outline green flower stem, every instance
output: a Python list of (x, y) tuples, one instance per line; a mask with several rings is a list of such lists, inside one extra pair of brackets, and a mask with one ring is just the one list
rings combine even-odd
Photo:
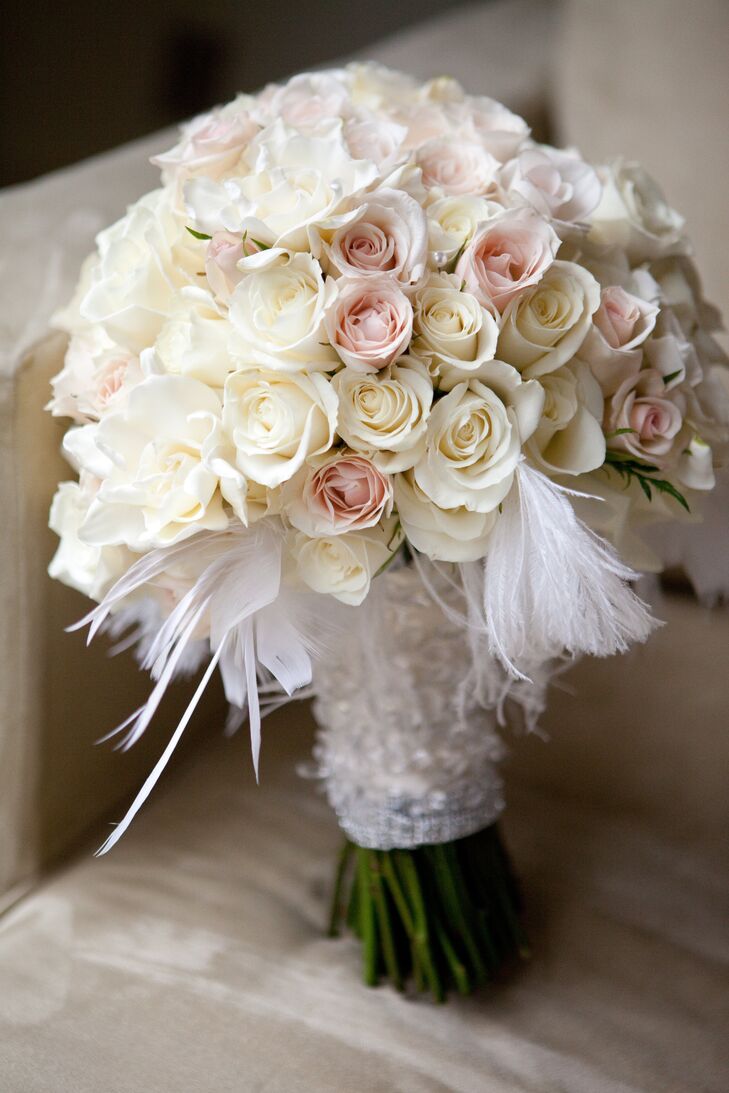
[(415, 929), (414, 938), (415, 946), (422, 964), (425, 978), (429, 984), (435, 1000), (440, 1002), (445, 1000), (445, 994), (435, 962), (428, 932), (427, 914), (414, 857), (403, 851), (395, 851), (396, 866), (403, 878), (413, 911)]
[(377, 851), (372, 850), (367, 854), (369, 870), (369, 881), (377, 918), (377, 922), (382, 943), (382, 952), (387, 973), (398, 991), (404, 989), (398, 962), (391, 924), (388, 903), (383, 883), (380, 859)]
[(368, 985), (374, 986), (378, 983), (377, 966), (377, 951), (376, 944), (377, 936), (375, 916), (375, 909), (370, 889), (367, 856), (360, 852), (358, 856), (358, 898), (361, 936), (363, 944), (363, 951), (364, 959), (363, 968), (364, 982)]
[(334, 937), (345, 922), (362, 943), (364, 982), (374, 986), (384, 977), (402, 991), (410, 981), (417, 992), (430, 992), (436, 1001), (443, 1001), (451, 988), (465, 995), (490, 978), (517, 956), (528, 956), (528, 945), (519, 917), (520, 901), (511, 866), (495, 824), (475, 834), (446, 844), (388, 851), (363, 848), (347, 842), (337, 864), (329, 930)]
[(355, 850), (355, 846), (350, 840), (346, 840), (340, 854), (335, 881), (335, 887), (331, 907), (328, 933), (328, 937), (337, 937), (339, 933), (339, 928), (342, 917), (342, 899), (345, 879), (349, 863)]

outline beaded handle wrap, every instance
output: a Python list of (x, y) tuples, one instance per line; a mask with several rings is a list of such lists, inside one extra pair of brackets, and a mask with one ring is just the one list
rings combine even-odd
[[(315, 752), (320, 776), (325, 780), (328, 798), (349, 838), (360, 846), (383, 850), (449, 842), (482, 829), (496, 820), (504, 805), (496, 762), (503, 752), (493, 711), (485, 710), (467, 684), (468, 649), (463, 627), (450, 620), (425, 588), (416, 569), (405, 567), (378, 576), (364, 605), (348, 612), (347, 626), (339, 629), (328, 653), (316, 666), (314, 683), (317, 696), (314, 709), (320, 727)], [(450, 592), (446, 582), (441, 591), (446, 598)]]

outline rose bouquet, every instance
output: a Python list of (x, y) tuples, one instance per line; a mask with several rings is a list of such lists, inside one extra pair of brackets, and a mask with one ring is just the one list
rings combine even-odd
[(506, 705), (536, 722), (550, 676), (571, 657), (617, 653), (648, 636), (655, 621), (631, 587), (634, 569), (658, 567), (637, 532), (651, 521), (693, 518), (727, 436), (716, 313), (703, 301), (679, 218), (638, 165), (619, 162), (593, 169), (578, 153), (536, 144), (523, 120), (491, 100), (467, 95), (452, 78), (425, 83), (370, 65), (354, 65), (268, 87), (184, 125), (178, 145), (156, 158), (163, 183), (99, 236), (72, 302), (55, 320), (70, 337), (64, 368), (54, 381), (52, 413), (73, 418), (63, 448), (79, 479), (60, 484), (50, 516), (61, 541), (49, 572), (98, 601), (83, 624), (127, 635), (155, 682), (147, 704), (116, 730), (125, 749), (144, 733), (173, 677), (206, 666), (191, 703), (130, 810), (100, 850), (105, 853), (121, 837), (160, 775), (214, 670), (220, 669), (234, 729), (247, 714), (257, 770), (263, 711), (293, 695), (313, 695), (320, 727), (315, 763), (347, 837), (333, 906), (333, 930), (346, 918), (363, 940), (367, 982), (386, 974), (400, 986), (410, 977), (440, 998), (449, 985), (468, 991), (523, 946), (514, 881), (494, 824), (503, 806), (496, 766)]

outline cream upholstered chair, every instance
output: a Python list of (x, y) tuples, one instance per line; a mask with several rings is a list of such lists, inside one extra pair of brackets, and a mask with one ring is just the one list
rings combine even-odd
[[(506, 827), (524, 882), (535, 949), (534, 961), (496, 991), (437, 1009), (359, 987), (356, 948), (320, 937), (336, 828), (325, 804), (293, 770), (310, 746), (310, 722), (304, 708), (290, 706), (265, 724), (261, 788), (253, 787), (244, 735), (188, 752), (188, 763), (170, 775), (114, 853), (97, 862), (86, 855), (42, 882), (0, 920), (0, 1089), (16, 1093), (81, 1093), (183, 1090), (390, 1091), (657, 1093), (726, 1089), (720, 964), (725, 946), (723, 835), (726, 829), (727, 612), (710, 615), (688, 598), (667, 598), (657, 609), (670, 624), (628, 658), (582, 663), (555, 693), (545, 727), (553, 740), (516, 739), (510, 762)], [(137, 674), (129, 662), (100, 662), (60, 629), (83, 609), (81, 600), (43, 578), (53, 539), (45, 530), (46, 506), (60, 472), (57, 428), (40, 410), (60, 349), (57, 339), (34, 347), (19, 337), (34, 313), (36, 339), (51, 309), (66, 296), (94, 231), (154, 181), (144, 162), (155, 138), (5, 196), (0, 221), (7, 253), (22, 254), (2, 379), (3, 511), (17, 514), (2, 536), (3, 660), (0, 683), (0, 889), (30, 875), (109, 811), (150, 763), (149, 750), (121, 756), (90, 747), (91, 740), (133, 705)], [(424, 74), (445, 69), (532, 117), (557, 117), (562, 135), (594, 153), (631, 147), (622, 133), (625, 88), (643, 105), (632, 134), (649, 131), (663, 158), (651, 162), (674, 200), (672, 130), (645, 112), (660, 60), (686, 22), (662, 16), (673, 0), (602, 5), (567, 3), (559, 33), (553, 4), (518, 1), (476, 6), (407, 32), (375, 51), (383, 61)], [(684, 110), (692, 117), (691, 92), (702, 85), (701, 64), (729, 19), (709, 0), (692, 7), (691, 42), (683, 70)], [(552, 47), (567, 60), (550, 100), (547, 81)], [(716, 244), (709, 293), (717, 299), (724, 252)], [(625, 26), (643, 28), (644, 50), (625, 48)], [(719, 67), (714, 75), (717, 104), (726, 99), (727, 73)], [(158, 751), (160, 737), (151, 734), (142, 747)], [(598, 124), (615, 139), (598, 146)], [(713, 241), (699, 232), (705, 259)]]

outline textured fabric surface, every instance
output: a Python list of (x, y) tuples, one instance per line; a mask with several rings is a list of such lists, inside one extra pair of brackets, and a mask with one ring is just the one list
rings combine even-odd
[(308, 755), (310, 732), (306, 708), (294, 705), (265, 724), (261, 787), (253, 784), (246, 734), (211, 747), (168, 778), (125, 839), (104, 859), (82, 858), (0, 919), (0, 1052), (3, 1093), (125, 1093), (181, 1091), (320, 1093), (414, 1093), (449, 1090), (478, 1093), (725, 1093), (729, 1080), (726, 1040), (729, 895), (725, 865), (727, 805), (723, 782), (728, 764), (726, 656), (729, 649), (729, 612), (708, 615), (690, 600), (671, 599), (660, 608), (669, 625), (629, 657), (582, 664), (562, 682), (578, 693), (556, 692), (548, 719), (549, 745), (533, 736), (514, 742), (504, 828), (522, 877), (535, 956), (506, 983), (443, 1007), (360, 986), (357, 948), (352, 940), (323, 938), (332, 868), (339, 837), (333, 817), (315, 786), (296, 777), (294, 765)]

